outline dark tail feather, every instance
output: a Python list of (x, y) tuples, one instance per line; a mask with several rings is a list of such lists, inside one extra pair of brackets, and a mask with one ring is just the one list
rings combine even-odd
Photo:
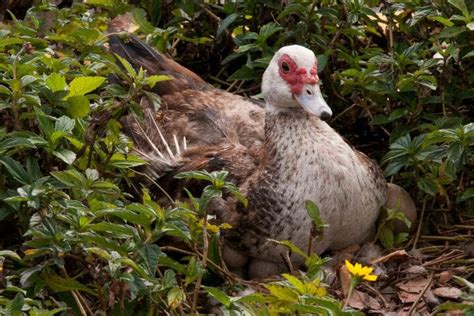
[(116, 35), (109, 35), (109, 42), (110, 50), (129, 61), (137, 70), (141, 67), (147, 71), (148, 75), (166, 75), (172, 78), (172, 80), (164, 81), (158, 83), (153, 90), (160, 95), (163, 95), (190, 89), (197, 90), (205, 90), (213, 88), (196, 74), (188, 69), (180, 65), (171, 59), (158, 52), (148, 44), (133, 36), (126, 42)]

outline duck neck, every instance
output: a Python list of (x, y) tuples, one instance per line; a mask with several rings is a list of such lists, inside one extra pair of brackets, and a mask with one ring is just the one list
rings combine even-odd
[(323, 129), (326, 124), (318, 118), (307, 113), (302, 109), (290, 108), (292, 109), (281, 111), (267, 111), (265, 122), (265, 155), (261, 167), (267, 171), (275, 173), (284, 168), (290, 168), (294, 165), (299, 165), (297, 160), (303, 157), (301, 154), (312, 147), (317, 136), (317, 130)]

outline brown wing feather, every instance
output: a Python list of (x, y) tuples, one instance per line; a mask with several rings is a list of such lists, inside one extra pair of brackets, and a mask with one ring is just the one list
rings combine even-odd
[(198, 75), (169, 58), (158, 52), (150, 46), (136, 37), (130, 37), (127, 42), (123, 41), (116, 35), (109, 36), (109, 46), (111, 51), (126, 59), (137, 69), (141, 68), (146, 69), (149, 75), (156, 75), (154, 74), (167, 75), (174, 80), (164, 81), (157, 84), (153, 90), (157, 93), (161, 95), (182, 91), (187, 89), (202, 90), (213, 89), (213, 87), (202, 79)]
[[(126, 43), (122, 42), (117, 36), (111, 36), (110, 49), (125, 58), (136, 67), (143, 67), (150, 74), (166, 74), (174, 79), (158, 83), (154, 91), (162, 97), (162, 107), (158, 113), (154, 113), (146, 102), (142, 102), (145, 112), (145, 119), (141, 122), (131, 115), (122, 119), (125, 132), (133, 138), (137, 152), (150, 162), (145, 172), (149, 175), (160, 177), (183, 171), (203, 169), (210, 171), (225, 169), (229, 171), (231, 180), (239, 184), (255, 170), (260, 158), (264, 139), (264, 109), (261, 103), (214, 88), (192, 72), (159, 53), (145, 43), (135, 38)], [(186, 138), (186, 146), (176, 145), (176, 138), (179, 142)]]

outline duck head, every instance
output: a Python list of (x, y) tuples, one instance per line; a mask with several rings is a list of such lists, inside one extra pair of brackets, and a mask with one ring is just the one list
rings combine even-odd
[(262, 88), (262, 92), (267, 104), (267, 111), (274, 112), (287, 112), (295, 109), (301, 107), (308, 113), (316, 116), (323, 120), (327, 120), (332, 116), (332, 111), (322, 96), (319, 85), (319, 78), (317, 72), (317, 59), (312, 51), (302, 46), (296, 45), (286, 46), (277, 51), (263, 75)]

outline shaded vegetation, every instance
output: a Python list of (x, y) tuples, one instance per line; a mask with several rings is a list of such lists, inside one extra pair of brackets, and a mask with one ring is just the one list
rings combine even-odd
[[(229, 311), (245, 310), (252, 314), (297, 313), (339, 314), (342, 307), (338, 295), (323, 285), (321, 266), (326, 262), (315, 254), (305, 255), (308, 270), (295, 276), (287, 274), (280, 281), (264, 285), (265, 291), (241, 297), (231, 297), (244, 286), (221, 266), (218, 232), (228, 227), (214, 225), (205, 217), (208, 200), (228, 190), (238, 195), (233, 186), (225, 180), (225, 172), (183, 174), (209, 183), (201, 196), (166, 207), (153, 200), (147, 189), (137, 184), (142, 176), (135, 168), (145, 163), (133, 154), (133, 144), (121, 131), (120, 117), (128, 113), (141, 113), (139, 98), (146, 95), (159, 109), (159, 97), (148, 90), (163, 78), (132, 69), (105, 50), (107, 23), (115, 16), (131, 11), (138, 28), (136, 33), (158, 49), (166, 52), (213, 84), (232, 92), (258, 97), (260, 78), (273, 53), (282, 45), (296, 43), (310, 47), (318, 56), (322, 89), (335, 114), (331, 124), (354, 144), (381, 162), (388, 177), (406, 188), (418, 203), (422, 212), (420, 228), (413, 238), (395, 235), (388, 224), (379, 235), (386, 248), (410, 244), (414, 248), (422, 243), (469, 241), (469, 236), (457, 236), (455, 231), (440, 239), (423, 240), (421, 235), (440, 235), (440, 216), (445, 226), (463, 224), (472, 236), (474, 208), (474, 130), (472, 101), (474, 97), (474, 2), (461, 0), (437, 1), (294, 1), (284, 5), (279, 1), (247, 1), (221, 4), (190, 1), (135, 1), (133, 5), (121, 0), (88, 0), (86, 4), (78, 2), (60, 9), (46, 1), (30, 9), (23, 20), (12, 19), (0, 29), (0, 251), (0, 312), (15, 315), (24, 312), (34, 315), (65, 313), (89, 315), (96, 311), (113, 314), (180, 314), (209, 311), (208, 297), (212, 297)], [(473, 309), (468, 305), (451, 303), (439, 309)], [(473, 274), (473, 262), (463, 262), (466, 278)], [(112, 73), (130, 85), (125, 87), (108, 80)], [(473, 291), (473, 284), (461, 280), (466, 292)], [(292, 252), (302, 251), (287, 243)], [(466, 293), (464, 302), (474, 301)]]

